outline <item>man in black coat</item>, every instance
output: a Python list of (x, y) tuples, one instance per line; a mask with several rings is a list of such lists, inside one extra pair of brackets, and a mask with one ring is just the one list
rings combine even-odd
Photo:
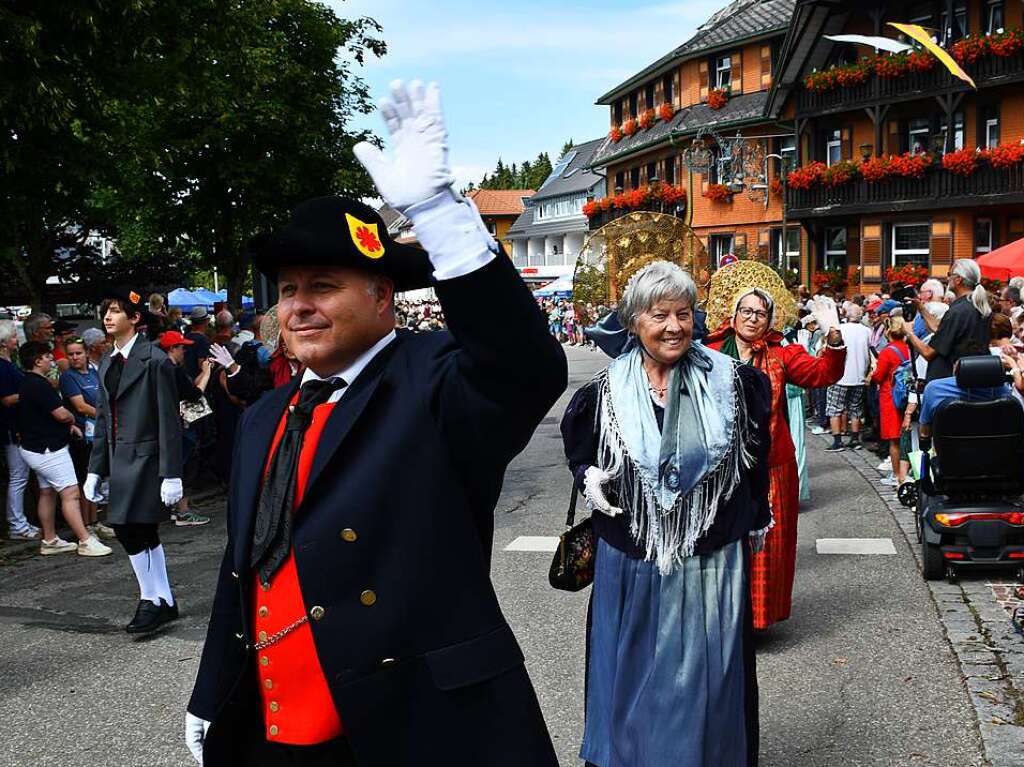
[[(257, 268), (278, 281), (280, 327), (289, 347), (307, 368), (301, 379), (273, 391), (246, 410), (240, 424), (228, 505), (228, 539), (201, 664), (186, 718), (186, 740), (194, 755), (208, 767), (224, 765), (324, 764), (366, 767), (557, 767), (556, 757), (517, 643), (499, 607), (489, 576), (494, 511), (507, 467), (568, 383), (566, 361), (527, 289), (470, 204), (450, 192), (446, 136), (436, 87), (413, 82), (380, 105), (391, 133), (395, 158), (386, 162), (373, 147), (356, 147), (383, 197), (411, 218), (424, 251), (392, 242), (379, 215), (359, 202), (333, 197), (307, 201), (257, 256)], [(450, 330), (417, 335), (395, 329), (393, 290), (435, 287)], [(477, 308), (482, 297), (500, 322), (483, 324)]]

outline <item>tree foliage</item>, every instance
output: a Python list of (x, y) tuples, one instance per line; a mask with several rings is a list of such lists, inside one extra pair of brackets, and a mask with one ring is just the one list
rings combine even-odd
[(280, 224), (299, 200), (330, 193), (371, 194), (370, 180), (351, 154), (352, 145), (368, 136), (350, 129), (353, 116), (373, 110), (366, 85), (356, 73), (367, 55), (384, 55), (379, 25), (369, 19), (342, 20), (329, 8), (311, 0), (247, 0), (243, 4), (211, 0), (77, 0), (43, 3), (9, 1), (0, 15), (0, 168), (5, 173), (0, 212), (15, 225), (0, 235), (0, 253), (28, 268), (22, 278), (36, 294), (46, 276), (78, 264), (85, 273), (90, 254), (53, 261), (56, 243), (94, 228), (114, 237), (127, 264), (173, 266), (183, 281), (189, 270), (215, 266), (224, 273), (232, 301), (241, 293), (252, 243)]
[(541, 152), (534, 161), (524, 161), (519, 167), (514, 163), (510, 166), (506, 166), (500, 157), (493, 171), (485, 175), (479, 185), (481, 189), (507, 190), (512, 189), (530, 189), (537, 190), (551, 173), (552, 165), (547, 152)]

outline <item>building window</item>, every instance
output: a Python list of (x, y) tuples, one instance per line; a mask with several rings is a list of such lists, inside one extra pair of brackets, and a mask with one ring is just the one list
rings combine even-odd
[(891, 266), (899, 266), (914, 264), (927, 266), (929, 261), (929, 251), (931, 227), (929, 223), (915, 223), (911, 224), (893, 224), (892, 229), (892, 249)]
[(966, 5), (956, 5), (953, 17), (956, 26), (950, 24), (948, 12), (944, 11), (941, 14), (941, 27), (943, 36), (942, 43), (943, 46), (960, 39), (966, 36), (968, 32), (968, 19)]
[(783, 253), (783, 228), (772, 229), (771, 258), (773, 264), (781, 265), (788, 270), (800, 270), (800, 231), (798, 226), (789, 226), (786, 231), (787, 245)]
[(645, 103), (647, 109), (653, 109), (655, 106), (655, 85), (653, 81), (645, 86)]
[(711, 149), (711, 157), (708, 169), (708, 175), (707, 179), (709, 184), (714, 184), (727, 183), (731, 180), (729, 176), (729, 160), (723, 157), (720, 148), (716, 146)]
[(842, 152), (841, 131), (837, 129), (826, 134), (826, 163), (830, 166), (841, 161), (842, 157)]
[[(953, 139), (953, 145), (955, 150), (959, 150), (964, 148), (964, 116), (962, 112), (956, 112), (953, 117), (954, 130)], [(941, 119), (940, 128), (940, 135), (942, 136), (943, 146), (945, 147), (947, 124), (944, 114)]]
[(646, 168), (647, 178), (647, 182), (650, 183), (657, 178), (657, 162), (652, 162), (647, 164)]
[(624, 190), (625, 186), (625, 173), (621, 171), (615, 174), (615, 186), (612, 193), (617, 193), (616, 190), (620, 191)]
[(981, 134), (980, 138), (982, 146), (986, 148), (993, 148), (999, 145), (1000, 138), (999, 111), (997, 106), (989, 106), (981, 109), (979, 124), (981, 128)]
[(1004, 30), (1004, 3), (1000, 0), (989, 0), (987, 7), (985, 31), (987, 35), (1002, 33)]
[(640, 169), (641, 168), (637, 167), (630, 170), (630, 189), (636, 189), (640, 187)]
[(668, 74), (663, 77), (662, 83), (663, 97), (663, 102), (673, 103), (674, 99), (674, 78), (672, 74)]
[(975, 252), (978, 255), (991, 252), (993, 248), (993, 223), (991, 219), (976, 219), (974, 228)]
[(847, 227), (830, 227), (825, 229), (822, 266), (827, 269), (836, 268), (845, 268), (847, 264)]
[(664, 166), (664, 180), (666, 184), (673, 185), (676, 183), (675, 170), (676, 161), (675, 157), (671, 157), (665, 159)]
[(721, 89), (729, 88), (731, 85), (731, 56), (727, 55), (715, 58), (714, 87)]
[(623, 122), (623, 104), (621, 100), (615, 103), (614, 108), (614, 126), (620, 126)]
[(782, 161), (784, 170), (791, 170), (797, 166), (796, 157), (796, 140), (795, 136), (782, 136), (778, 141), (778, 154), (783, 158)]
[(908, 138), (907, 145), (911, 153), (916, 154), (923, 154), (928, 151), (929, 143), (929, 136), (931, 128), (931, 121), (927, 118), (916, 118), (911, 120), (908, 125)]
[(709, 236), (708, 249), (713, 260), (712, 262), (716, 268), (719, 264), (722, 257), (729, 254), (733, 253), (734, 234), (714, 234)]
[(630, 99), (629, 103), (630, 117), (635, 119), (638, 115), (638, 97), (636, 93), (632, 93), (629, 98)]
[(497, 238), (497, 227), (495, 221), (487, 221), (486, 224), (487, 229), (491, 236)]

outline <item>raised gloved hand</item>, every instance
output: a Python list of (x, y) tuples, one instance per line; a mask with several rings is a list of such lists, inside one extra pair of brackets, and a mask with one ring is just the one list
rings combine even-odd
[(185, 739), (187, 747), (200, 766), (202, 767), (203, 763), (203, 746), (207, 732), (211, 723), (198, 717), (186, 711), (185, 722)]
[(224, 347), (218, 344), (211, 344), (210, 349), (210, 354), (211, 358), (225, 368), (231, 367), (235, 362), (230, 352)]
[(622, 508), (612, 506), (605, 496), (602, 486), (611, 479), (611, 474), (596, 466), (589, 466), (584, 475), (584, 496), (588, 506), (592, 510), (597, 510), (612, 517), (622, 514)]
[(381, 196), (393, 207), (404, 212), (411, 206), (429, 199), (450, 187), (454, 180), (449, 166), (447, 136), (441, 106), (439, 88), (435, 82), (425, 86), (420, 80), (413, 80), (407, 87), (400, 79), (391, 83), (391, 97), (380, 99), (378, 106), (390, 135), (391, 157), (387, 157), (376, 146), (363, 141), (354, 147), (354, 154), (370, 174)]
[(167, 478), (162, 481), (160, 491), (162, 502), (167, 506), (172, 506), (179, 502), (183, 496), (183, 486), (181, 478)]
[(105, 500), (106, 496), (101, 487), (101, 477), (93, 473), (89, 473), (83, 485), (83, 494), (88, 501), (95, 503), (101, 503)]

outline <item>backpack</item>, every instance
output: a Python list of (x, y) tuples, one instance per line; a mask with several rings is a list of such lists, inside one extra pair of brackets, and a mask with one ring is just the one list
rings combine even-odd
[(891, 394), (894, 405), (899, 411), (906, 407), (911, 389), (915, 386), (916, 378), (910, 359), (906, 359), (898, 347), (892, 344), (893, 351), (901, 358), (901, 363), (892, 374), (892, 390)]

